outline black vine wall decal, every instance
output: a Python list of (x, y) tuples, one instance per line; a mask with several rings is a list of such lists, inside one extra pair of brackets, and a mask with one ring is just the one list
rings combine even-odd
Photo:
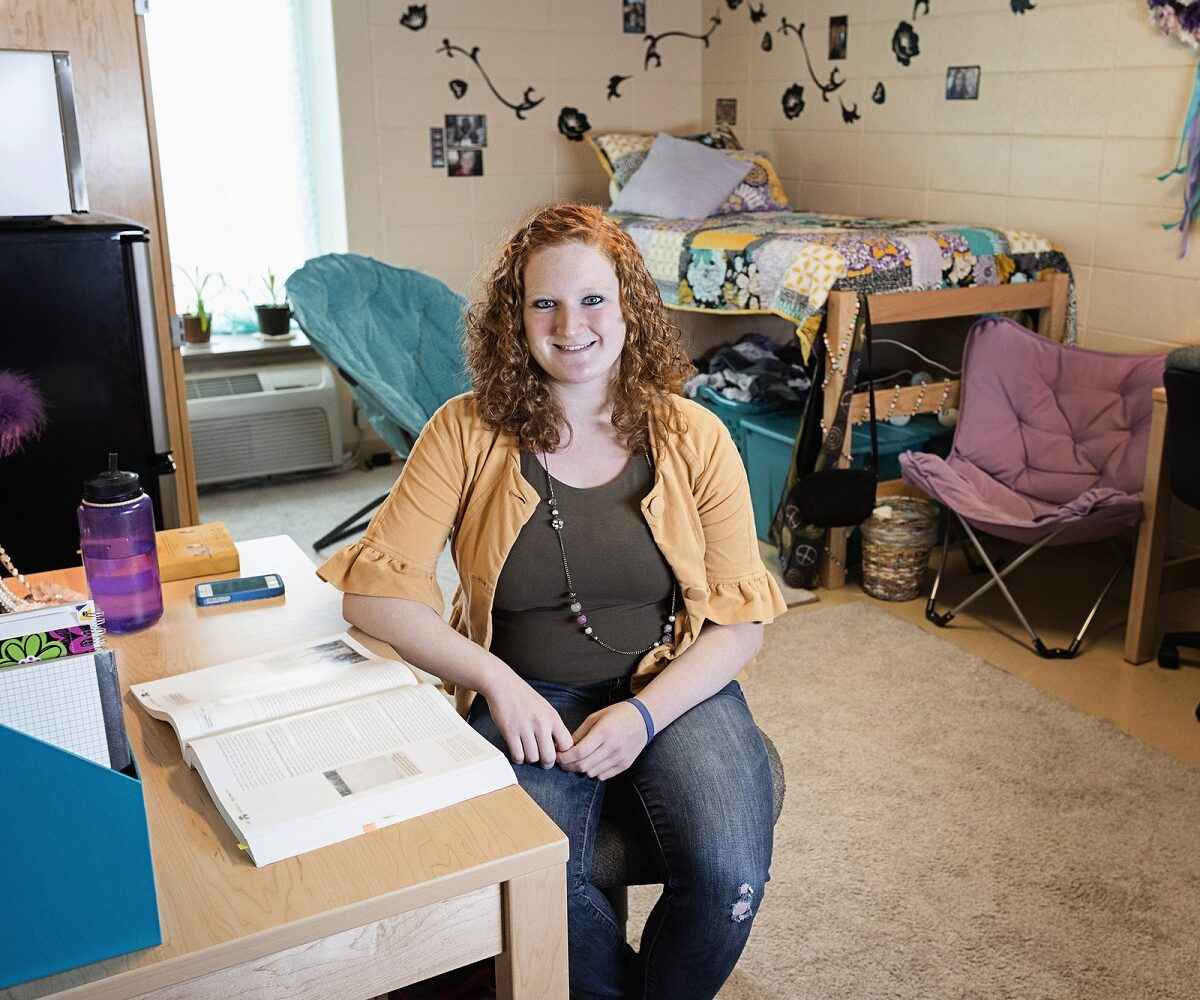
[(915, 21), (919, 11), (927, 16), (930, 12), (930, 0), (914, 0), (912, 16), (912, 20)]
[(770, 52), (773, 47), (773, 42), (771, 33), (768, 31), (764, 33), (761, 44), (761, 47), (764, 52)]
[(768, 15), (765, 7), (765, 3), (760, 3), (759, 7), (755, 8), (751, 2), (748, 7), (748, 10), (752, 24), (758, 24)]
[(427, 20), (427, 9), (425, 4), (410, 4), (406, 11), (399, 19), (399, 24), (404, 27), (414, 31), (420, 30), (426, 26)]
[(886, 89), (883, 81), (878, 81), (872, 94), (872, 101), (878, 105), (883, 105), (886, 101)]
[(813, 82), (821, 92), (822, 99), (828, 103), (829, 94), (837, 90), (845, 84), (845, 79), (838, 79), (839, 70), (836, 66), (830, 71), (828, 81), (824, 83), (818, 78), (814, 70), (804, 35), (805, 23), (801, 22), (798, 26), (791, 23), (783, 16), (779, 31), (785, 35), (790, 32), (798, 37), (802, 46), (808, 71)]
[(662, 63), (661, 55), (658, 50), (659, 43), (663, 40), (670, 37), (683, 37), (703, 41), (705, 47), (709, 47), (709, 39), (712, 34), (721, 23), (720, 14), (714, 13), (710, 18), (710, 28), (704, 33), (699, 35), (680, 31), (671, 31), (656, 35), (646, 34), (645, 39), (647, 46), (644, 62), (644, 68), (649, 69), (652, 63), (655, 67), (661, 67)]
[(622, 97), (619, 91), (619, 87), (622, 82), (631, 78), (630, 76), (613, 75), (608, 79), (606, 99), (609, 100)]
[(591, 127), (586, 114), (573, 107), (564, 106), (561, 110), (557, 121), (558, 131), (571, 141), (582, 141), (584, 135)]
[(1019, 15), (1023, 14), (1027, 11), (1036, 9), (1034, 4), (1027, 0), (1010, 0), (1010, 4), (1012, 12)]
[(787, 88), (782, 96), (782, 109), (785, 116), (790, 120), (796, 118), (804, 111), (805, 103), (803, 94), (804, 88), (799, 83), (795, 83)]
[(892, 49), (898, 61), (904, 66), (908, 66), (913, 58), (919, 55), (919, 38), (911, 23), (901, 20), (893, 36), (892, 43)]
[(468, 83), (461, 79), (456, 78), (449, 81), (449, 88), (456, 99), (462, 99), (468, 91)]
[(448, 38), (444, 38), (442, 45), (436, 52), (445, 52), (449, 58), (454, 58), (455, 52), (460, 53), (470, 59), (477, 67), (492, 92), (501, 103), (513, 110), (518, 120), (524, 120), (526, 112), (538, 106), (543, 102), (544, 98), (533, 99), (535, 89), (532, 85), (525, 89), (524, 96), (520, 103), (514, 104), (506, 99), (494, 86), (478, 58), (480, 47), (476, 45), (469, 51), (459, 46), (452, 45)]
[(844, 101), (839, 96), (839, 102), (844, 123), (851, 124), (861, 119), (861, 115), (858, 111), (858, 106), (857, 102), (847, 108)]

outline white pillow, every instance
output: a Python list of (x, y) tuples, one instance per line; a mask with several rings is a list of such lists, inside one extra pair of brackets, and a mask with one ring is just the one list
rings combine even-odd
[(611, 205), (611, 211), (675, 218), (697, 219), (713, 215), (752, 168), (753, 162), (737, 159), (702, 144), (661, 133), (655, 137), (645, 161), (624, 186)]

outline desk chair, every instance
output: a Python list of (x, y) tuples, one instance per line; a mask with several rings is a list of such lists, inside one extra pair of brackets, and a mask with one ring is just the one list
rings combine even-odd
[[(592, 881), (609, 899), (622, 926), (627, 922), (627, 886), (663, 884), (665, 877), (654, 834), (647, 817), (628, 786), (618, 783), (609, 786), (605, 796), (594, 854)], [(781, 759), (772, 741), (764, 732), (763, 736), (770, 765), (773, 785), (773, 822), (778, 822), (787, 788)]]
[[(463, 363), (461, 340), (465, 301), (439, 280), (416, 271), (393, 267), (369, 257), (352, 254), (329, 254), (309, 260), (286, 280), (287, 295), (298, 323), (316, 349), (349, 383), (357, 406), (391, 449), (401, 457), (406, 456), (425, 423), (439, 406), (470, 387)], [(363, 519), (386, 499), (386, 492), (330, 530), (312, 545), (317, 551), (365, 529), (367, 521)]]
[[(1177, 349), (1168, 355), (1164, 381), (1168, 401), (1165, 443), (1167, 474), (1171, 491), (1189, 506), (1200, 508), (1200, 463), (1197, 459), (1197, 435), (1200, 430), (1200, 345)], [(1159, 667), (1176, 670), (1180, 665), (1179, 648), (1200, 649), (1200, 631), (1166, 633), (1162, 639), (1158, 653)], [(1200, 706), (1196, 715), (1200, 719)]]

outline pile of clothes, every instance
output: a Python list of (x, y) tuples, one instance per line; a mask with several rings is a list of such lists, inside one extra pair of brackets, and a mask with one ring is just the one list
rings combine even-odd
[(690, 398), (695, 398), (700, 388), (705, 385), (729, 400), (744, 403), (768, 403), (781, 408), (796, 408), (804, 402), (811, 385), (810, 377), (799, 343), (779, 344), (762, 334), (748, 333), (735, 344), (719, 347), (695, 363), (700, 372), (685, 383), (685, 393)]

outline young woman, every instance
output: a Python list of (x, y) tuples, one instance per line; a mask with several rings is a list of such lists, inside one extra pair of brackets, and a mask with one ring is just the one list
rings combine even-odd
[[(743, 950), (768, 879), (772, 847), (772, 785), (765, 748), (735, 677), (760, 648), (763, 625), (787, 607), (758, 554), (748, 484), (738, 453), (723, 425), (705, 409), (676, 395), (690, 367), (635, 243), (596, 207), (563, 204), (540, 210), (508, 240), (466, 325), (466, 353), (475, 391), (445, 403), (424, 428), (393, 490), (361, 539), (331, 559), (318, 572), (345, 593), (345, 619), (389, 643), (409, 661), (476, 695), (468, 721), (513, 760), (519, 782), (569, 837), (568, 890), (570, 984), (573, 997), (715, 997)], [(592, 855), (602, 802), (608, 782), (626, 782), (652, 824), (668, 878), (644, 929), (640, 954), (630, 948), (606, 898), (591, 882)], [(434, 566), (448, 536), (461, 581), (449, 625), (444, 620)]]

